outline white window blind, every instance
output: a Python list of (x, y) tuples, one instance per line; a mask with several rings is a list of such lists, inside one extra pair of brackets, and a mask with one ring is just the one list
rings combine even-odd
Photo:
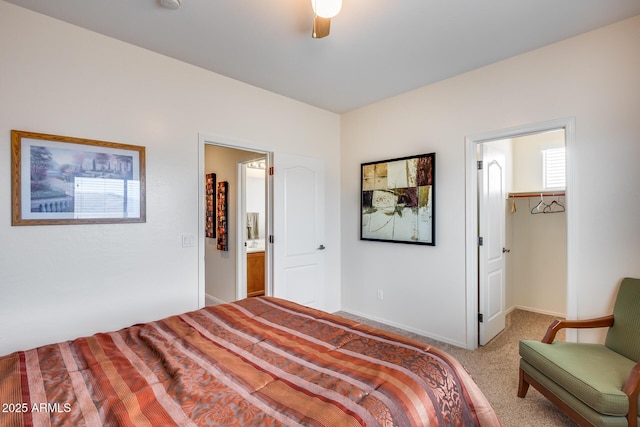
[(140, 217), (140, 185), (139, 181), (130, 180), (76, 177), (74, 183), (74, 218), (117, 218)]
[(565, 147), (548, 149), (542, 151), (543, 157), (543, 181), (545, 189), (565, 189), (566, 185), (566, 162)]

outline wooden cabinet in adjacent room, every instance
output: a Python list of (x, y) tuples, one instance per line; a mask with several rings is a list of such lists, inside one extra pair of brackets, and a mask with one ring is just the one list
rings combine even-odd
[(247, 253), (247, 295), (248, 297), (264, 295), (265, 285), (265, 269), (264, 265), (265, 253), (261, 251), (262, 252), (255, 252)]

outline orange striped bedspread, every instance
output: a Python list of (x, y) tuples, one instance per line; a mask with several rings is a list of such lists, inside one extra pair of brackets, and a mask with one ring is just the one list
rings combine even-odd
[(203, 309), (124, 329), (14, 353), (0, 358), (0, 426), (190, 426), (268, 426), (291, 425), (328, 426), (492, 426), (500, 424), (493, 410), (477, 386), (459, 362), (438, 349), (346, 319), (275, 298), (258, 297)]

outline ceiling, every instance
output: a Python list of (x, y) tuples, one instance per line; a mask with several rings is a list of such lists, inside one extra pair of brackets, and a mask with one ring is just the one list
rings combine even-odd
[(345, 0), (340, 14), (331, 20), (331, 35), (322, 39), (312, 39), (311, 32), (313, 14), (310, 0), (182, 0), (182, 6), (176, 10), (163, 9), (157, 0), (5, 0), (12, 3), (250, 84), (337, 113), (343, 113), (392, 96), (640, 14), (640, 0)]

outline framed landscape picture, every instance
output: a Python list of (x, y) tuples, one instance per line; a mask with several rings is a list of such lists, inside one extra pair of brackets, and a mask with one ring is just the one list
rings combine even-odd
[(381, 241), (435, 246), (435, 190), (436, 164), (435, 153), (420, 155), (361, 164), (361, 240)]
[(146, 221), (145, 194), (145, 147), (86, 139), (11, 130), (12, 146), (11, 159), (12, 177), (12, 225), (54, 225), (110, 223), (140, 223)]

